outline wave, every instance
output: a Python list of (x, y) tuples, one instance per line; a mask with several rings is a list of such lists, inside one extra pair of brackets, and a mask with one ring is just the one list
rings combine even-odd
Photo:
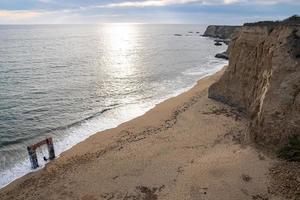
[(101, 115), (102, 114), (113, 109), (114, 108), (106, 108), (94, 114), (76, 122), (70, 124), (66, 126), (59, 127), (52, 130), (50, 131), (54, 131), (66, 129), (71, 127), (80, 125), (88, 120), (90, 120)]
[[(59, 158), (60, 154), (80, 142), (86, 139), (90, 136), (100, 131), (116, 127), (120, 124), (130, 120), (143, 114), (148, 110), (152, 108), (156, 104), (142, 105), (133, 105), (119, 106), (119, 104), (114, 104), (107, 108), (103, 109), (92, 116), (87, 117), (77, 122), (70, 124), (67, 126), (59, 127), (49, 132), (48, 136), (52, 136), (54, 140), (55, 152)], [(8, 168), (0, 172), (0, 188), (5, 186), (14, 180), (23, 176), (30, 172), (38, 170), (44, 167), (47, 162), (45, 162), (41, 159), (39, 159), (40, 167), (35, 170), (31, 170), (29, 159), (28, 159), (26, 150), (24, 147), (24, 152), (20, 156), (19, 162)], [(46, 148), (41, 148), (42, 154), (47, 154)], [(5, 158), (0, 158), (0, 162), (6, 162), (5, 161)], [(42, 139), (46, 136), (42, 136), (34, 140)], [(7, 166), (3, 163), (2, 166)]]
[(62, 68), (67, 68), (69, 66), (65, 65), (56, 65), (54, 66), (49, 66), (49, 68), (55, 68), (53, 69)]
[(35, 108), (37, 109), (33, 109), (22, 112), (22, 114), (30, 114), (43, 112), (50, 111), (48, 109), (44, 108)]
[(210, 75), (218, 71), (226, 65), (228, 64), (228, 61), (224, 60), (214, 60), (216, 59), (209, 61), (201, 66), (202, 67), (196, 67), (186, 70), (183, 72), (181, 72), (185, 75), (194, 76), (201, 76), (201, 77)]

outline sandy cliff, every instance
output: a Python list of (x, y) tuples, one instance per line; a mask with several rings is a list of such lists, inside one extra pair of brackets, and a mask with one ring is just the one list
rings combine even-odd
[(300, 17), (293, 17), (281, 22), (262, 22), (244, 25), (239, 32), (233, 39), (229, 47), (230, 52), (229, 65), (224, 74), (219, 81), (212, 85), (209, 90), (209, 97), (237, 107), (247, 113), (250, 119), (250, 130), (251, 136), (255, 141), (266, 145), (279, 147), (286, 142), (291, 135), (300, 135)]

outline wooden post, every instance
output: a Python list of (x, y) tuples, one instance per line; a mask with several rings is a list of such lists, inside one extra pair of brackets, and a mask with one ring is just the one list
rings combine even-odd
[(53, 142), (52, 138), (47, 138), (47, 143), (49, 155), (49, 159), (51, 160), (55, 158), (55, 153), (54, 149)]
[(29, 156), (31, 164), (32, 169), (35, 169), (39, 167), (37, 155), (36, 153), (36, 149), (43, 145), (47, 144), (48, 149), (49, 159), (52, 160), (55, 158), (55, 154), (53, 142), (52, 138), (48, 138), (44, 140), (32, 145), (27, 147), (27, 149)]
[(27, 148), (29, 155), (30, 160), (32, 169), (35, 169), (39, 167), (38, 162), (38, 161), (35, 149), (31, 147), (28, 146)]

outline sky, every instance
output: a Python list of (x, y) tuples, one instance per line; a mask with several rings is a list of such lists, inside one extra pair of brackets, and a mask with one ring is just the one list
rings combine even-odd
[(252, 22), (262, 20), (280, 20), (296, 14), (300, 16), (300, 0), (0, 0), (0, 24), (83, 24), (106, 23), (143, 23), (166, 24), (241, 24), (247, 22)]

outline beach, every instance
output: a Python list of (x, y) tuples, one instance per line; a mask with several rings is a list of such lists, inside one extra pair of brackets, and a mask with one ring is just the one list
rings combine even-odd
[(108, 199), (228, 199), (266, 199), (272, 179), (269, 174), (269, 168), (274, 165), (277, 161), (256, 149), (247, 136), (247, 118), (237, 110), (208, 98), (208, 87), (218, 79), (224, 73), (224, 69), (213, 75), (202, 79), (190, 90), (159, 104), (142, 116), (122, 124), (115, 128), (103, 131), (93, 135), (65, 152), (58, 158), (39, 171), (31, 173), (13, 182), (0, 190), (1, 199), (80, 199), (85, 200)]
[[(200, 32), (204, 32), (205, 26), (199, 25), (155, 25), (142, 24), (136, 25), (125, 24), (115, 25), (108, 24), (104, 25), (74, 26), (53, 25), (45, 26), (0, 26), (6, 42), (0, 43), (0, 49), (8, 49), (7, 54), (0, 54), (0, 59), (4, 62), (0, 70), (0, 178), (0, 188), (32, 171), (28, 159), (27, 147), (43, 140), (47, 137), (52, 137), (55, 144), (55, 152), (57, 156), (95, 133), (116, 127), (121, 124), (142, 115), (164, 100), (176, 96), (193, 87), (200, 78), (214, 73), (220, 70), (228, 61), (212, 57), (220, 51), (224, 51), (227, 47), (213, 45), (213, 39), (200, 36)], [(199, 30), (188, 36), (176, 37), (173, 33), (187, 33), (187, 30)], [(43, 146), (36, 151), (41, 159), (43, 154), (47, 154), (47, 148)], [(39, 163), (42, 169), (46, 162), (40, 159)], [(27, 61), (29, 49), (34, 49), (30, 54), (31, 59)], [(37, 33), (37, 38), (32, 38), (31, 32)], [(48, 42), (41, 44), (42, 39)], [(9, 34), (12, 30), (16, 35)], [(74, 41), (74, 35), (79, 39)], [(62, 51), (70, 52), (65, 55)], [(122, 44), (119, 48), (116, 44)]]

